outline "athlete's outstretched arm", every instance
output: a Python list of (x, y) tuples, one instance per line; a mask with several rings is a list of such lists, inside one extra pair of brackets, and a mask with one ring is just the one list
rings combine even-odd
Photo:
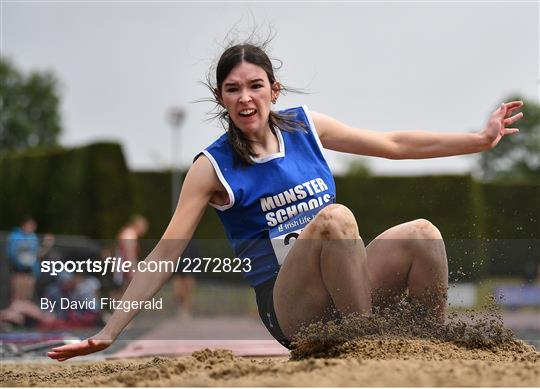
[(323, 146), (328, 149), (362, 155), (375, 156), (393, 159), (419, 159), (468, 154), (484, 151), (495, 147), (503, 136), (513, 134), (520, 131), (516, 128), (508, 128), (524, 115), (520, 112), (515, 114), (524, 104), (520, 101), (513, 101), (508, 103), (504, 103), (495, 111), (491, 115), (488, 121), (482, 130), (476, 133), (439, 133), (423, 131), (402, 131), (382, 132), (353, 128), (323, 114), (312, 112), (312, 117)]
[[(219, 181), (209, 160), (205, 157), (200, 157), (193, 165), (186, 176), (177, 207), (167, 228), (160, 241), (144, 261), (157, 261), (178, 258), (191, 238), (203, 214), (209, 200), (219, 187)], [(103, 329), (96, 335), (80, 342), (55, 348), (46, 355), (52, 358), (61, 361), (80, 355), (84, 355), (103, 350), (109, 346), (138, 312), (138, 310), (130, 310), (126, 312), (121, 309), (115, 311)], [(138, 301), (150, 299), (171, 276), (171, 272), (137, 272), (122, 297), (123, 301)]]

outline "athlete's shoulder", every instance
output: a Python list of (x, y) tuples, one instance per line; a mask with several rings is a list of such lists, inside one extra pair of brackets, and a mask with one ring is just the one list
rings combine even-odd
[(211, 160), (215, 158), (221, 159), (225, 158), (226, 160), (233, 152), (232, 147), (228, 139), (227, 133), (224, 133), (201, 151), (194, 157), (193, 161), (197, 160), (201, 155), (206, 155), (207, 158)]
[(229, 141), (227, 133), (222, 135), (202, 151), (200, 152), (204, 154), (214, 163), (214, 160), (221, 164), (225, 163), (228, 164), (232, 164), (234, 152), (232, 146)]
[(217, 175), (214, 166), (214, 158), (208, 153), (203, 151), (196, 156), (192, 165), (188, 171), (185, 181), (186, 186), (193, 188), (193, 192), (198, 193), (208, 193), (210, 194), (221, 189)]

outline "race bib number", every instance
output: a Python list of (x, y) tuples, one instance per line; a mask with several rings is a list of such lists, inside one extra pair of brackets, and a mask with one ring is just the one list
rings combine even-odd
[(307, 211), (270, 229), (269, 233), (273, 249), (279, 265), (282, 265), (290, 250), (302, 231), (322, 208), (319, 208)]

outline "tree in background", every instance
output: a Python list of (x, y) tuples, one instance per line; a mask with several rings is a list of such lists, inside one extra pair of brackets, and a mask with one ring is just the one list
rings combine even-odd
[(534, 179), (540, 180), (540, 105), (530, 100), (523, 99), (518, 96), (506, 99), (503, 101), (524, 100), (524, 107), (521, 109), (525, 116), (519, 121), (518, 126), (520, 132), (512, 136), (505, 137), (494, 149), (481, 153), (478, 163), (478, 169), (482, 179), (486, 181), (522, 181)]
[(58, 83), (54, 75), (49, 72), (32, 72), (26, 75), (22, 74), (10, 61), (5, 58), (0, 57), (0, 155), (12, 150), (20, 150), (38, 146), (49, 146), (56, 145), (62, 129), (59, 111), (59, 102)]
[(371, 170), (367, 162), (363, 159), (356, 158), (349, 163), (344, 177), (348, 177), (365, 178), (370, 177), (373, 175)]

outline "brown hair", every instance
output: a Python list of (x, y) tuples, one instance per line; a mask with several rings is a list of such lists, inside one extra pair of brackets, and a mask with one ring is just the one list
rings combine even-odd
[[(259, 45), (250, 43), (238, 44), (228, 47), (221, 55), (216, 67), (215, 78), (215, 83), (212, 79), (210, 70), (208, 73), (204, 84), (210, 89), (213, 97), (202, 101), (210, 101), (216, 105), (211, 118), (218, 118), (227, 132), (229, 141), (233, 149), (236, 159), (245, 165), (249, 165), (253, 164), (252, 158), (257, 156), (253, 150), (251, 142), (247, 138), (242, 131), (235, 126), (227, 111), (221, 102), (220, 93), (222, 84), (232, 70), (238, 65), (244, 61), (259, 66), (266, 72), (271, 86), (273, 85), (276, 80), (272, 63), (265, 50), (268, 41)], [(275, 135), (277, 128), (284, 131), (291, 131), (306, 130), (305, 124), (296, 120), (293, 114), (288, 114), (278, 113), (271, 110), (269, 116), (269, 124), (272, 131)], [(306, 93), (298, 89), (282, 86), (280, 92), (287, 92)]]

